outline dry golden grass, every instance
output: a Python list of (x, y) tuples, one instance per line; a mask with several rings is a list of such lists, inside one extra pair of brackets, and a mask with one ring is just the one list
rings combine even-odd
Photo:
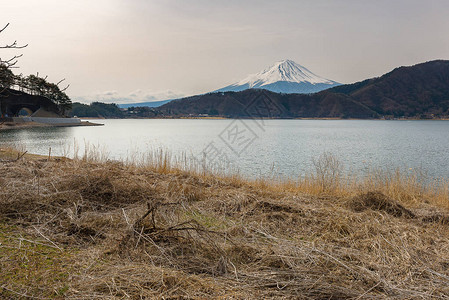
[(449, 222), (447, 186), (422, 186), (417, 178), (394, 173), (390, 176), (377, 175), (360, 182), (344, 179), (338, 170), (325, 170), (339, 165), (327, 156), (331, 163), (310, 176), (294, 182), (249, 181), (237, 176), (227, 177), (174, 167), (170, 157), (162, 151), (144, 164), (123, 163), (108, 161), (102, 156), (86, 154), (75, 160), (23, 156), (3, 151), (0, 156), (0, 298), (128, 299), (155, 298), (226, 298), (375, 299), (382, 298), (413, 299), (449, 297)]
[(262, 180), (255, 181), (262, 188), (276, 189), (280, 191), (284, 190), (318, 196), (341, 197), (345, 198), (352, 197), (368, 191), (379, 191), (391, 198), (409, 206), (418, 207), (425, 203), (429, 204), (442, 208), (449, 209), (449, 179), (441, 179), (427, 180), (426, 175), (419, 171), (411, 171), (407, 172), (399, 169), (392, 170), (372, 170), (366, 175), (362, 177), (354, 175), (345, 175), (343, 172), (343, 167), (336, 157), (329, 153), (324, 153), (314, 161), (315, 171), (297, 180), (281, 180), (277, 182)]

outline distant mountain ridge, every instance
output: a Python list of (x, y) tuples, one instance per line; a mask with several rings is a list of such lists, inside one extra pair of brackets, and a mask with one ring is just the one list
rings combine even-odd
[(315, 74), (305, 67), (298, 64), (291, 60), (283, 60), (276, 63), (272, 66), (256, 74), (252, 74), (240, 81), (215, 91), (213, 92), (223, 92), (232, 91), (236, 92), (254, 88), (265, 89), (273, 92), (282, 93), (315, 93), (341, 84), (338, 82), (321, 77)]
[[(403, 117), (421, 117), (428, 118), (434, 116), (449, 117), (449, 60), (437, 60), (406, 67), (399, 67), (380, 77), (366, 80), (352, 84), (341, 85), (313, 94), (281, 94), (259, 89), (252, 89), (236, 92), (211, 93), (175, 100), (162, 106), (158, 110), (162, 113), (170, 116), (195, 114), (203, 114), (220, 115), (228, 117), (255, 117), (294, 118), (334, 117), (341, 118), (378, 118), (384, 116)], [(267, 109), (255, 115), (247, 110), (256, 103), (263, 104)]]
[(122, 108), (139, 107), (158, 107), (172, 101), (172, 99), (168, 99), (170, 100), (153, 101), (147, 102), (134, 103), (130, 103), (118, 104), (118, 107)]

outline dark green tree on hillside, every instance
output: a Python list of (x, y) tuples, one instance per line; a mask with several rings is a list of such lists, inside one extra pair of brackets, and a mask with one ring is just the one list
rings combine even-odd
[(110, 104), (98, 102), (94, 102), (89, 105), (76, 102), (72, 104), (72, 108), (70, 112), (70, 116), (85, 117), (95, 117), (116, 118), (120, 118), (125, 117), (125, 113), (115, 104)]
[(6, 88), (9, 88), (15, 84), (15, 76), (11, 70), (10, 70), (6, 64), (0, 63), (0, 91)]
[(57, 83), (51, 83), (47, 81), (47, 77), (43, 78), (36, 75), (30, 75), (20, 79), (17, 83), (21, 90), (33, 95), (43, 96), (51, 100), (57, 104), (60, 110), (60, 113), (64, 115), (71, 107), (71, 101), (69, 97), (65, 92), (65, 91), (69, 86), (62, 89), (59, 88), (59, 84), (64, 80), (62, 80)]
[(54, 101), (58, 106), (62, 115), (64, 115), (70, 110), (72, 106), (72, 102), (68, 95), (65, 92), (66, 88), (65, 88), (61, 90), (57, 84), (51, 83), (47, 83), (46, 88), (46, 90), (44, 96)]

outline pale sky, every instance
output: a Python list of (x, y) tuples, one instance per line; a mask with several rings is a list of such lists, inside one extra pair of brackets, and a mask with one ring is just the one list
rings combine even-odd
[[(148, 101), (204, 93), (223, 87), (261, 70), (282, 59), (292, 59), (320, 76), (344, 83), (349, 83), (381, 75), (400, 65), (410, 65), (436, 59), (449, 59), (449, 0), (307, 0), (94, 0), (2, 0), (0, 15), (1, 25), (11, 23), (7, 30), (0, 35), (0, 45), (16, 40), (30, 46), (14, 53), (23, 53), (15, 73), (48, 75), (48, 80), (56, 82), (63, 78), (71, 85), (67, 92), (73, 101), (135, 102)], [(7, 58), (11, 52), (0, 50), (0, 57)]]

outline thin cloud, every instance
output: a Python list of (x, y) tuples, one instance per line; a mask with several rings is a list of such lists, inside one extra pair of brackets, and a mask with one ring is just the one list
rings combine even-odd
[(138, 89), (126, 94), (121, 94), (116, 91), (108, 91), (100, 92), (90, 95), (74, 97), (73, 101), (87, 104), (93, 102), (99, 102), (123, 104), (159, 101), (180, 98), (186, 96), (180, 93), (169, 90), (165, 91), (145, 91)]

